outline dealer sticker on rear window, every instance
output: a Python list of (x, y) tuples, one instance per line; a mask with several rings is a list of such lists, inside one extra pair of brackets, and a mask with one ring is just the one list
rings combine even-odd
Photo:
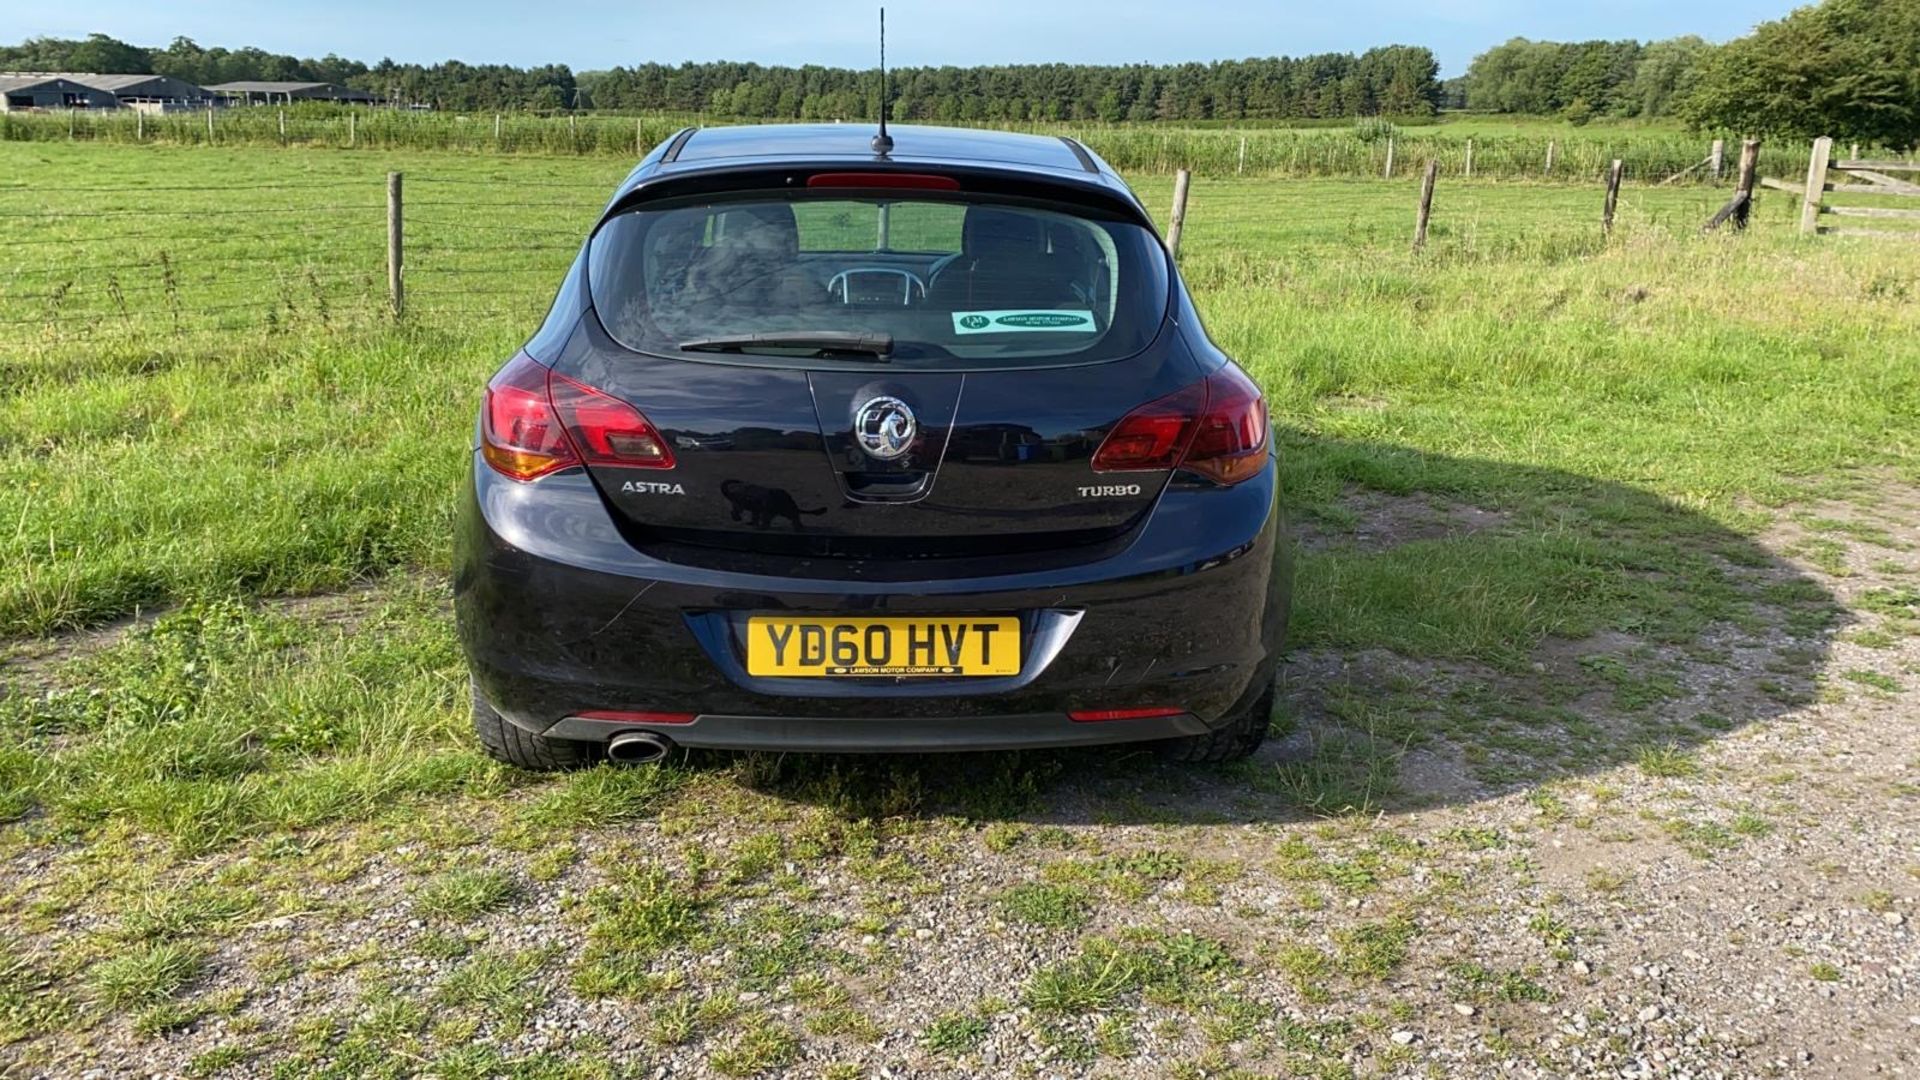
[(1091, 332), (1097, 329), (1092, 312), (1088, 310), (1049, 310), (1016, 310), (958, 311), (953, 313), (954, 333), (958, 335), (991, 333), (1069, 331)]

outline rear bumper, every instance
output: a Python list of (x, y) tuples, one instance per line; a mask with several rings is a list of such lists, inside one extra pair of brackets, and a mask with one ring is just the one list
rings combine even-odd
[(1209, 725), (1192, 714), (1144, 719), (1084, 723), (1056, 713), (1032, 715), (995, 715), (954, 718), (901, 717), (897, 718), (795, 717), (703, 715), (686, 724), (629, 724), (565, 717), (544, 733), (551, 737), (602, 743), (621, 731), (652, 730), (682, 746), (718, 749), (833, 753), (985, 751), (1088, 746), (1156, 740), (1207, 733)]
[[(1126, 551), (1082, 564), (984, 577), (943, 577), (890, 581), (742, 573), (664, 562), (641, 553), (620, 536), (590, 479), (577, 471), (519, 484), (496, 475), (477, 458), (458, 525), (454, 583), (461, 641), (481, 693), (508, 721), (537, 734), (599, 741), (625, 730), (652, 730), (688, 746), (814, 751), (1003, 749), (1151, 740), (1201, 733), (1217, 725), (1275, 673), (1286, 623), (1292, 554), (1278, 506), (1276, 468), (1229, 490), (1169, 490)], [(1022, 671), (1017, 678), (986, 680), (757, 679), (746, 674), (734, 626), (749, 613), (805, 613), (832, 616), (1004, 614), (1024, 619)], [(1178, 708), (1177, 717), (1075, 724), (1066, 714), (1078, 709)], [(697, 718), (686, 724), (612, 723), (578, 716), (608, 710), (689, 713)]]

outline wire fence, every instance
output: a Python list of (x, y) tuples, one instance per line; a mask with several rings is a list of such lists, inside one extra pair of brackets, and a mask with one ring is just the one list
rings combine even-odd
[[(524, 334), (542, 314), (613, 186), (532, 164), (499, 178), (423, 173), (405, 175), (401, 238), (390, 235), (382, 183), (361, 165), (350, 176), (237, 183), (0, 183), (0, 380), (9, 346), (80, 345), (117, 339), (137, 345), (152, 336), (247, 331), (286, 334), (406, 321), (495, 327)], [(1404, 247), (1412, 222), (1415, 187), (1412, 165), (1392, 183), (1287, 182), (1197, 171), (1181, 259), (1194, 283), (1262, 281), (1274, 276), (1269, 262), (1321, 257), (1350, 259), (1356, 249)], [(1434, 221), (1438, 243), (1588, 251), (1599, 240), (1600, 186), (1467, 184), (1443, 182)], [(1626, 196), (1622, 213), (1677, 230), (1695, 229), (1724, 195), (1710, 188), (1642, 183)], [(1163, 222), (1172, 196), (1170, 177), (1137, 177), (1140, 193)], [(402, 304), (390, 289), (389, 261), (395, 239), (401, 239)]]
[[(74, 343), (236, 331), (283, 333), (373, 325), (390, 319), (386, 203), (377, 184), (319, 179), (304, 182), (67, 184), (0, 183), (0, 344)], [(449, 315), (523, 328), (542, 311), (610, 189), (607, 183), (542, 181), (536, 191), (475, 178), (410, 176), (404, 271), (408, 318), (429, 322)]]
[[(1623, 160), (1636, 177), (1680, 177), (1683, 182), (1724, 184), (1728, 177), (1705, 167), (1714, 135), (1632, 128), (1480, 130), (1470, 123), (1401, 128), (1378, 122), (1335, 127), (1193, 126), (1177, 123), (1034, 122), (1008, 125), (1028, 133), (1075, 136), (1121, 171), (1167, 173), (1182, 167), (1212, 176), (1367, 178), (1409, 171), (1415, 162), (1437, 160), (1443, 176), (1578, 183), (1600, 179), (1613, 160)], [(546, 115), (521, 112), (472, 113), (297, 105), (229, 107), (150, 114), (128, 109), (0, 113), (0, 141), (65, 142), (243, 147), (320, 147), (382, 151), (444, 151), (505, 155), (532, 154), (637, 159), (676, 130), (708, 119), (688, 114), (629, 116), (581, 112)], [(1782, 143), (1763, 150), (1762, 170), (1777, 175), (1805, 154)], [(1739, 140), (1724, 136), (1719, 141), (1737, 148)], [(744, 118), (719, 118), (718, 122), (752, 122)]]

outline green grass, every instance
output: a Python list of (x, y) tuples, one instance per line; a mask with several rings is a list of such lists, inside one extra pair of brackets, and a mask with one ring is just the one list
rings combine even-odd
[(947, 1013), (935, 1019), (922, 1034), (922, 1042), (931, 1051), (937, 1054), (952, 1056), (966, 1053), (978, 1045), (988, 1032), (988, 1025), (985, 1019), (960, 1013)]
[[(1708, 531), (1678, 516), (1699, 507), (1723, 517), (1737, 494), (1782, 499), (1830, 468), (1898, 460), (1919, 374), (1895, 341), (1916, 326), (1912, 305), (1871, 299), (1877, 285), (1914, 276), (1892, 253), (1863, 244), (1804, 245), (1786, 236), (1787, 201), (1763, 202), (1757, 235), (1740, 240), (1687, 236), (1718, 196), (1682, 188), (1630, 190), (1622, 238), (1603, 250), (1593, 218), (1597, 192), (1554, 186), (1458, 184), (1443, 188), (1432, 247), (1421, 257), (1404, 251), (1412, 189), (1406, 183), (1237, 181), (1203, 176), (1195, 185), (1182, 259), (1214, 336), (1263, 380), (1282, 426), (1290, 490), (1306, 513), (1325, 511), (1346, 487), (1425, 492), (1526, 512), (1541, 527), (1479, 543), (1430, 542), (1361, 557), (1329, 552), (1304, 580), (1303, 633), (1336, 644), (1393, 634), (1395, 645), (1475, 654), (1516, 648), (1549, 632), (1576, 635), (1645, 597), (1591, 595), (1594, 581), (1674, 557), (1671, 543), (1618, 546), (1616, 534), (1645, 523)], [(593, 160), (185, 149), (7, 143), (0, 156), (25, 186), (0, 191), (0, 213), (97, 205), (30, 180), (72, 171), (135, 189), (114, 204), (175, 216), (147, 219), (0, 217), (0, 239), (26, 240), (0, 271), (0, 380), (9, 404), (0, 427), (0, 550), (0, 633), (34, 633), (92, 623), (197, 594), (318, 592), (405, 565), (444, 566), (449, 508), (460, 483), (477, 387), (531, 327), (620, 165)], [(395, 329), (383, 319), (381, 177), (388, 166), (410, 174), (409, 322)], [(140, 175), (209, 179), (207, 192), (136, 194)], [(215, 190), (228, 174), (271, 175), (289, 188)], [(1166, 180), (1145, 177), (1141, 190), (1157, 213), (1166, 203)], [(1434, 629), (1402, 613), (1439, 608), (1459, 616)], [(1779, 288), (1811, 256), (1810, 288)], [(1368, 603), (1331, 611), (1334, 590)]]
[(1640, 751), (1636, 760), (1642, 772), (1650, 777), (1666, 779), (1688, 778), (1698, 774), (1699, 768), (1697, 760), (1683, 748), (1676, 744), (1643, 747)]
[[(137, 188), (140, 173), (209, 179), (208, 192), (124, 196), (167, 216), (153, 219), (0, 217), (0, 239), (19, 238), (0, 305), (0, 375), (9, 399), (0, 438), (0, 559), (16, 571), (0, 580), (0, 633), (31, 633), (94, 622), (196, 594), (316, 592), (403, 565), (441, 566), (477, 387), (531, 327), (620, 165), (586, 160), (163, 149), (0, 143), (0, 159), (25, 179), (68, 171)], [(1892, 459), (1920, 376), (1891, 341), (1915, 323), (1910, 304), (1852, 318), (1878, 282), (1913, 276), (1893, 255), (1862, 244), (1804, 245), (1783, 237), (1786, 201), (1763, 202), (1758, 235), (1739, 241), (1687, 237), (1717, 196), (1685, 189), (1633, 189), (1626, 198), (1627, 237), (1601, 249), (1591, 191), (1547, 186), (1455, 185), (1443, 190), (1432, 248), (1417, 258), (1404, 250), (1411, 190), (1405, 183), (1232, 181), (1203, 176), (1195, 186), (1182, 258), (1214, 336), (1263, 380), (1283, 428), (1290, 489), (1311, 513), (1351, 485), (1430, 493), (1622, 526), (1678, 512), (1602, 478), (1645, 477), (1656, 494), (1723, 511), (1737, 493), (1779, 499), (1821, 469)], [(1451, 640), (1467, 655), (1590, 627), (1612, 612), (1585, 601), (1596, 578), (1670, 557), (1671, 545), (1616, 548), (1609, 534), (1545, 529), (1481, 544), (1421, 544), (1363, 558), (1326, 554), (1302, 603), (1305, 632), (1340, 644), (1394, 628), (1406, 647)], [(390, 166), (410, 174), (409, 325), (392, 329), (382, 317), (381, 175)], [(0, 213), (96, 205), (30, 184), (0, 193)], [(1808, 254), (1820, 261), (1813, 288), (1780, 292), (1776, 282)], [(290, 188), (215, 190), (217, 176), (269, 175)], [(1400, 614), (1439, 606), (1463, 617), (1432, 631)], [(1372, 602), (1321, 620), (1333, 589)], [(1164, 179), (1141, 181), (1156, 213), (1166, 202)]]
[[(1159, 770), (1137, 754), (862, 760), (757, 755), (536, 779), (490, 763), (468, 735), (467, 688), (442, 576), (479, 385), (536, 321), (584, 225), (625, 164), (610, 157), (0, 143), (0, 621), (0, 716), (0, 851), (50, 860), (31, 888), (1, 895), (0, 1041), (44, 1049), (113, 1019), (158, 1037), (221, 1011), (208, 986), (348, 980), (366, 999), (236, 1052), (238, 1069), (371, 1074), (401, 1059), (451, 1075), (538, 1075), (552, 1063), (502, 1051), (559, 985), (642, 1017), (635, 1038), (696, 1049), (716, 1071), (770, 1073), (881, 1038), (875, 1008), (941, 860), (974, 853), (1005, 873), (955, 897), (972, 918), (1051, 938), (1120, 925), (1009, 981), (1038, 1038), (1069, 1062), (1130, 1056), (1141, 1005), (1165, 1006), (1210, 1039), (1245, 1036), (1244, 982), (1279, 977), (1314, 1005), (1407, 978), (1425, 962), (1426, 907), (1402, 906), (1417, 854), (1357, 831), (1401, 797), (1403, 757), (1450, 754), (1490, 784), (1628, 766), (1654, 778), (1714, 780), (1700, 743), (1804, 701), (1844, 613), (1827, 590), (1757, 542), (1777, 506), (1817, 497), (1870, 502), (1875, 485), (1920, 480), (1912, 450), (1920, 396), (1920, 278), (1903, 247), (1797, 239), (1786, 200), (1765, 195), (1751, 235), (1698, 237), (1718, 192), (1630, 187), (1614, 239), (1598, 237), (1598, 190), (1570, 184), (1444, 182), (1429, 249), (1409, 252), (1410, 182), (1197, 178), (1181, 259), (1211, 335), (1259, 377), (1274, 411), (1287, 507), (1304, 530), (1292, 641), (1308, 658), (1361, 657), (1310, 690), (1295, 753), (1226, 770)], [(1667, 715), (1684, 685), (1668, 661), (1727, 627), (1795, 638), (1767, 669), (1760, 703), (1686, 724)], [(425, 924), (401, 960), (433, 959), (447, 974), (424, 988), (391, 990), (407, 969), (374, 942), (327, 937), (360, 912), (315, 885), (354, 882), (380, 867), (404, 869), (391, 894)], [(381, 178), (390, 166), (408, 173), (410, 314), (397, 327), (382, 313)], [(564, 956), (490, 936), (524, 901), (566, 880), (561, 915), (584, 941)], [(1208, 859), (1183, 830), (1242, 817), (1281, 831), (1278, 860)], [(1769, 821), (1748, 810), (1723, 823), (1661, 818), (1672, 840), (1703, 859), (1769, 835)], [(1889, 644), (1920, 621), (1915, 590), (1877, 584), (1850, 602)], [(1467, 1001), (1541, 1003), (1552, 996), (1537, 972), (1486, 970), (1456, 977)], [(925, 1052), (965, 1056), (982, 1042), (986, 1008), (913, 1019)], [(1527, 836), (1443, 836), (1447, 858), (1522, 860)], [(1243, 875), (1280, 878), (1282, 908), (1250, 923), (1228, 898)], [(1380, 520), (1480, 514), (1484, 528), (1378, 538)], [(1543, 829), (1585, 812), (1558, 785), (1534, 792)], [(1293, 1023), (1249, 1037), (1316, 1045), (1352, 1036)], [(1832, 685), (1902, 693), (1903, 680), (1840, 669)], [(1160, 923), (1161, 911), (1193, 914), (1231, 946)], [(1360, 678), (1383, 649), (1409, 668), (1373, 683)], [(38, 639), (139, 614), (109, 636)], [(1885, 539), (1806, 518), (1833, 543)], [(1159, 213), (1170, 182), (1148, 173), (1135, 180)], [(121, 209), (170, 212), (150, 219), (77, 215)], [(1632, 639), (1623, 650), (1588, 648), (1594, 634)], [(1628, 902), (1627, 878), (1587, 883)], [(193, 190), (141, 192), (163, 175)], [(1151, 829), (1117, 841), (1108, 821)]]
[[(532, 325), (621, 163), (595, 159), (14, 143), (0, 153), (20, 187), (0, 189), (0, 213), (101, 205), (34, 178), (76, 174), (164, 217), (0, 217), (0, 239), (14, 239), (0, 281), (0, 475), (0, 636), (51, 632), (205, 598), (62, 682), (99, 692), (0, 704), (9, 730), (90, 735), (50, 753), (12, 741), (0, 748), (0, 819), (52, 808), (59, 820), (87, 826), (118, 816), (202, 850), (263, 830), (367, 816), (393, 801), (502, 783), (461, 738), (461, 671), (433, 586), (380, 591), (389, 607), (356, 633), (232, 606), (231, 599), (326, 590), (400, 570), (442, 570), (478, 386)], [(1593, 219), (1597, 192), (1569, 186), (1449, 183), (1427, 252), (1406, 251), (1408, 183), (1239, 181), (1203, 175), (1196, 184), (1181, 258), (1213, 336), (1261, 379), (1274, 409), (1290, 509), (1337, 538), (1353, 491), (1487, 508), (1507, 521), (1494, 531), (1372, 548), (1317, 546), (1301, 556), (1293, 640), (1309, 648), (1374, 648), (1523, 669), (1540, 641), (1610, 629), (1684, 642), (1708, 624), (1790, 609), (1814, 632), (1827, 618), (1819, 590), (1756, 600), (1725, 569), (1771, 561), (1748, 539), (1749, 499), (1769, 503), (1841, 486), (1850, 467), (1905, 469), (1920, 386), (1920, 317), (1894, 286), (1917, 279), (1895, 249), (1793, 238), (1787, 201), (1765, 198), (1751, 236), (1694, 236), (1717, 195), (1687, 188), (1630, 188), (1616, 240), (1603, 246)], [(1421, 718), (1379, 708), (1356, 711), (1263, 785), (1328, 813), (1371, 807), (1393, 794), (1393, 762)], [(685, 779), (669, 771), (586, 774), (555, 783), (517, 811), (530, 828), (564, 828), (646, 816)], [(409, 174), (409, 318), (396, 328), (381, 315), (381, 185), (388, 166)], [(118, 287), (149, 286), (165, 251), (181, 309), (178, 328), (164, 289), (127, 293), (124, 319), (97, 264), (132, 263)], [(969, 786), (989, 818), (1033, 795), (990, 784)], [(206, 180), (206, 190), (139, 193), (153, 175)], [(1156, 213), (1167, 201), (1167, 180), (1138, 181)], [(266, 176), (281, 188), (215, 184), (229, 175)], [(1866, 601), (1910, 616), (1896, 589)], [(1659, 684), (1616, 690), (1657, 702)], [(27, 296), (70, 285), (57, 306)], [(235, 272), (230, 259), (259, 260), (262, 274)]]
[(1901, 683), (1895, 678), (1883, 673), (1860, 669), (1852, 669), (1843, 673), (1843, 677), (1850, 682), (1866, 687), (1871, 690), (1886, 694), (1898, 693), (1902, 688)]
[(519, 890), (510, 874), (499, 870), (480, 868), (452, 870), (427, 883), (416, 895), (416, 909), (428, 917), (453, 921), (465, 921), (499, 908), (510, 902)]
[(1191, 1003), (1204, 991), (1240, 968), (1222, 943), (1190, 934), (1166, 936), (1140, 930), (1117, 939), (1101, 937), (1087, 938), (1078, 954), (1067, 961), (1040, 969), (1026, 987), (1026, 1001), (1037, 1013), (1070, 1015), (1111, 1010), (1144, 994), (1162, 1003)]
[(1010, 920), (1048, 928), (1063, 929), (1077, 928), (1087, 923), (1091, 908), (1090, 899), (1085, 890), (1072, 885), (1043, 883), (1031, 883), (1015, 886), (1001, 894), (998, 899), (999, 908)]
[(160, 1004), (198, 976), (203, 964), (203, 954), (195, 947), (169, 943), (128, 948), (102, 960), (93, 967), (88, 980), (98, 1001), (111, 1007)]

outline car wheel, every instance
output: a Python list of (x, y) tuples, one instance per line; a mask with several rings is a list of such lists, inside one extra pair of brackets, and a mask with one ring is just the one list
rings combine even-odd
[(1263, 691), (1259, 692), (1251, 703), (1238, 709), (1226, 723), (1207, 734), (1166, 740), (1161, 745), (1163, 755), (1169, 760), (1184, 763), (1221, 763), (1241, 760), (1250, 756), (1264, 743), (1270, 730), (1277, 697), (1277, 681), (1270, 679)]
[(556, 771), (583, 768), (594, 764), (600, 757), (599, 749), (594, 743), (550, 738), (529, 733), (502, 717), (482, 696), (475, 685), (472, 696), (472, 718), (477, 737), (488, 754), (499, 761), (532, 771)]

